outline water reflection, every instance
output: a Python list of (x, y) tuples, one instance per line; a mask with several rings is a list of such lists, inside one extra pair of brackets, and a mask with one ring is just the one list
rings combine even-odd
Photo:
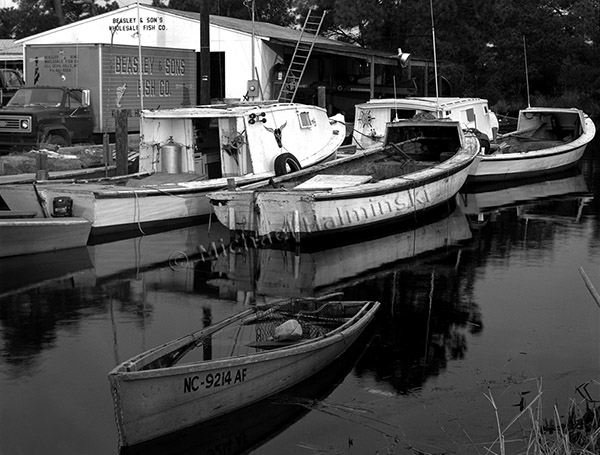
[(462, 358), (466, 350), (465, 332), (476, 333), (482, 329), (481, 315), (477, 306), (461, 296), (459, 265), (462, 250), (473, 237), (466, 215), (459, 206), (448, 214), (421, 226), (403, 225), (403, 229), (394, 233), (339, 247), (308, 252), (269, 248), (240, 248), (237, 253), (218, 258), (214, 263), (214, 277), (207, 284), (217, 286), (222, 297), (237, 297), (240, 292), (257, 296), (266, 295), (288, 296), (319, 295), (342, 290), (348, 299), (376, 299), (385, 304), (381, 312), (387, 313), (379, 329), (379, 336), (360, 365), (359, 371), (370, 370), (381, 380), (391, 383), (400, 394), (420, 386), (428, 377), (437, 375), (450, 359)]
[[(0, 387), (2, 451), (36, 453), (68, 441), (77, 453), (115, 453), (117, 437), (106, 373), (121, 360), (229, 315), (250, 301), (278, 296), (321, 295), (341, 289), (349, 299), (378, 299), (384, 304), (374, 340), (356, 365), (346, 390), (332, 389), (342, 378), (334, 379), (324, 393), (336, 394), (336, 401), (349, 404), (358, 394), (376, 416), (383, 409), (391, 426), (414, 421), (420, 438), (432, 426), (431, 408), (421, 415), (405, 403), (425, 396), (433, 402), (440, 398), (444, 386), (462, 392), (474, 382), (499, 383), (507, 363), (509, 372), (531, 370), (553, 382), (564, 371), (585, 375), (596, 350), (590, 347), (596, 309), (576, 269), (584, 265), (593, 281), (600, 235), (599, 202), (593, 197), (597, 161), (585, 160), (582, 173), (558, 176), (549, 182), (530, 181), (516, 187), (482, 188), (459, 195), (456, 208), (426, 223), (379, 234), (348, 245), (319, 250), (251, 249), (225, 243), (229, 234), (221, 225), (201, 226), (56, 253), (0, 261)], [(301, 406), (261, 408), (189, 434), (160, 453), (235, 453), (261, 446), (260, 453), (280, 453), (283, 447), (298, 449), (294, 424), (301, 415), (320, 423), (312, 413), (304, 414), (305, 400)], [(443, 395), (449, 413), (461, 411), (465, 396)], [(330, 433), (344, 433), (349, 422), (336, 421)], [(373, 448), (373, 436), (354, 439), (358, 454), (361, 442)], [(470, 437), (475, 437), (480, 420), (468, 423)], [(507, 361), (508, 353), (520, 355), (518, 367)], [(328, 446), (329, 431), (314, 445)], [(487, 407), (478, 416), (493, 416)], [(252, 419), (264, 410), (266, 418)], [(569, 372), (564, 381), (576, 381)], [(563, 387), (561, 398), (571, 390)], [(489, 425), (480, 434), (489, 435)]]
[(30, 373), (29, 369), (35, 368), (37, 355), (53, 346), (57, 329), (72, 326), (70, 330), (76, 330), (81, 320), (116, 311), (132, 314), (138, 326), (146, 325), (153, 312), (147, 298), (149, 290), (159, 287), (163, 291), (170, 289), (193, 292), (197, 286), (204, 287), (205, 280), (197, 279), (203, 268), (210, 269), (211, 259), (223, 249), (223, 238), (227, 238), (227, 231), (218, 224), (210, 230), (205, 225), (194, 228), (184, 228), (152, 235), (68, 250), (0, 259), (0, 337), (3, 347), (0, 351), (7, 364), (13, 367), (11, 375), (15, 377)]
[(594, 201), (593, 193), (589, 189), (588, 182), (581, 170), (577, 169), (572, 172), (560, 174), (549, 180), (540, 179), (527, 181), (518, 186), (490, 186), (482, 187), (471, 193), (466, 192), (459, 195), (459, 202), (466, 214), (474, 232), (474, 242), (480, 254), (485, 253), (486, 260), (498, 257), (509, 258), (514, 250), (523, 248), (523, 242), (527, 242), (530, 254), (535, 251), (551, 251), (550, 247), (557, 237), (563, 236), (569, 226), (588, 222), (589, 218), (585, 217), (590, 211)]
[(321, 295), (331, 292), (335, 292), (360, 281), (366, 280), (369, 275), (385, 273), (385, 269), (401, 261), (455, 245), (471, 238), (472, 234), (461, 208), (453, 209), (450, 214), (445, 212), (431, 223), (416, 226), (403, 224), (400, 229), (395, 232), (361, 241), (332, 248), (306, 252), (302, 248), (291, 250), (283, 248), (248, 248), (244, 247), (232, 248), (229, 255), (219, 257), (213, 264), (213, 277), (207, 284), (219, 287), (220, 295), (224, 298), (234, 298), (241, 292), (260, 296), (265, 295), (287, 297), (313, 295)]
[[(461, 192), (458, 197), (459, 203), (470, 220), (473, 227), (478, 228), (490, 221), (494, 221), (496, 216), (510, 208), (514, 209), (517, 217), (524, 219), (531, 218), (536, 211), (551, 213), (552, 221), (560, 221), (560, 216), (563, 211), (567, 213), (569, 221), (578, 221), (581, 217), (583, 207), (592, 201), (593, 195), (581, 170), (576, 169), (567, 173), (557, 174), (550, 179), (542, 177), (519, 182), (519, 185), (507, 183), (480, 185), (472, 189)], [(576, 207), (574, 218), (572, 211), (574, 203)]]

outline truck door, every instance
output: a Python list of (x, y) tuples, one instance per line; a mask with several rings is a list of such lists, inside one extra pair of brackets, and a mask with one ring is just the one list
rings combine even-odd
[(93, 128), (91, 111), (90, 106), (84, 106), (83, 101), (82, 90), (74, 89), (76, 90), (69, 90), (66, 95), (65, 106), (67, 109), (68, 114), (65, 118), (65, 123), (72, 136), (72, 143), (81, 142), (91, 139)]

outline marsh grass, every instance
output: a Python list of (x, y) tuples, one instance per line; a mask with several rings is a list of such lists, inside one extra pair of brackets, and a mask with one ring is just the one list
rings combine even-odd
[(576, 389), (579, 399), (570, 399), (566, 415), (561, 415), (557, 406), (554, 405), (551, 417), (542, 415), (542, 390), (541, 381), (538, 381), (538, 392), (527, 404), (522, 396), (519, 413), (503, 428), (501, 425), (497, 407), (491, 392), (485, 395), (492, 405), (495, 412), (498, 436), (486, 449), (486, 454), (515, 454), (507, 451), (505, 436), (517, 425), (521, 425), (526, 448), (514, 455), (600, 455), (600, 401), (593, 399), (588, 390), (588, 385), (600, 386), (600, 382), (594, 381), (583, 384)]

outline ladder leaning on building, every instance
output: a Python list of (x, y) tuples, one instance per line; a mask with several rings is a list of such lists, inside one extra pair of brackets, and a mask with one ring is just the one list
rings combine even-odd
[[(311, 9), (308, 13), (289, 65), (278, 97), (278, 101), (283, 102), (293, 102), (308, 61), (322, 25), (326, 12), (325, 11), (319, 16), (317, 11)], [(309, 40), (303, 40), (305, 33), (309, 34)]]

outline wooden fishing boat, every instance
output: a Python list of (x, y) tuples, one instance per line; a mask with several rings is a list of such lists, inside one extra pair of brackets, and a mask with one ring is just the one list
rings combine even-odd
[(87, 244), (91, 228), (91, 224), (87, 219), (70, 217), (48, 218), (36, 217), (34, 213), (6, 211), (2, 210), (0, 214), (0, 257), (5, 257), (38, 253), (81, 247)]
[(249, 104), (197, 106), (199, 107), (142, 111), (139, 156), (139, 176), (93, 182), (39, 182), (35, 185), (0, 185), (0, 196), (11, 210), (34, 211), (41, 215), (44, 211), (51, 212), (55, 198), (70, 198), (72, 202), (72, 215), (91, 220), (93, 237), (121, 232), (144, 232), (144, 228), (163, 227), (207, 221), (211, 210), (205, 194), (226, 187), (229, 180), (242, 184), (261, 181), (294, 170), (311, 166), (333, 158), (345, 137), (345, 124), (342, 116), (329, 118), (325, 110), (317, 106), (288, 103), (261, 102)]
[[(121, 446), (128, 446), (162, 436), (239, 409), (282, 391), (306, 379), (323, 369), (346, 351), (374, 318), (380, 304), (373, 301), (348, 302), (323, 299), (286, 300), (267, 305), (254, 306), (220, 322), (136, 356), (113, 369), (109, 376)], [(185, 355), (189, 360), (184, 363), (180, 362)], [(292, 325), (292, 331), (281, 330)]]
[(577, 164), (583, 155), (587, 145), (594, 137), (596, 129), (592, 120), (581, 110), (574, 108), (531, 107), (520, 111), (516, 130), (507, 134), (499, 135), (487, 153), (481, 153), (476, 159), (469, 173), (469, 182), (481, 182), (525, 178), (563, 171)]
[(385, 144), (327, 163), (272, 179), (269, 183), (213, 193), (208, 195), (218, 219), (232, 231), (245, 231), (278, 239), (292, 236), (296, 241), (302, 238), (315, 240), (327, 236), (352, 233), (361, 230), (396, 222), (407, 217), (413, 217), (446, 203), (456, 195), (466, 180), (470, 167), (480, 148), (480, 142), (472, 131), (463, 132), (460, 123), (444, 119), (421, 119), (417, 118), (388, 123)]

